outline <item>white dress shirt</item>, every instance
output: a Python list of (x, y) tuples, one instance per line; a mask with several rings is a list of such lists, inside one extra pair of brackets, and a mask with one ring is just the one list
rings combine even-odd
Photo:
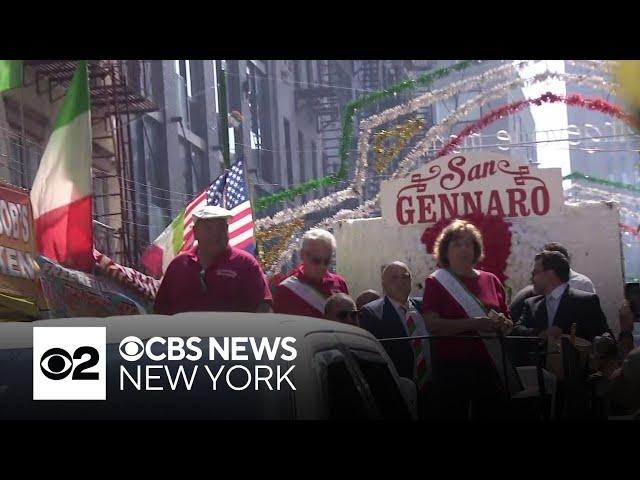
[(548, 319), (548, 325), (549, 327), (553, 326), (555, 317), (561, 298), (565, 291), (568, 287), (568, 283), (563, 283), (555, 288), (550, 294), (545, 296), (546, 307)]
[(587, 292), (592, 293), (596, 293), (595, 288), (590, 278), (586, 276), (571, 269), (570, 272), (569, 285), (573, 288)]

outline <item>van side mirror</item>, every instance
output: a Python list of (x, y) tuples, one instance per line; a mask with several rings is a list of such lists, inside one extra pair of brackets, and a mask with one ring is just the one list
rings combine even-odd
[(399, 383), (402, 394), (405, 399), (414, 419), (417, 419), (418, 415), (417, 400), (417, 387), (413, 380), (405, 377), (399, 377)]

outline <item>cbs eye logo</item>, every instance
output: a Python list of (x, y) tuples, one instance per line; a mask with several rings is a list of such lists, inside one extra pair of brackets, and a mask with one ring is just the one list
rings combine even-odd
[(143, 343), (138, 337), (132, 336), (125, 337), (120, 343), (119, 350), (122, 358), (128, 361), (136, 361), (140, 359), (145, 352), (145, 348)]
[(33, 327), (33, 400), (106, 400), (106, 327)]
[[(48, 378), (52, 380), (61, 380), (67, 377), (73, 370), (72, 380), (99, 380), (99, 372), (87, 372), (85, 371), (97, 365), (99, 360), (99, 353), (97, 349), (89, 346), (82, 346), (74, 351), (73, 357), (65, 350), (61, 348), (51, 348), (44, 353), (41, 358), (40, 367), (43, 374)], [(73, 360), (81, 360), (85, 355), (89, 355), (89, 359), (74, 366)]]

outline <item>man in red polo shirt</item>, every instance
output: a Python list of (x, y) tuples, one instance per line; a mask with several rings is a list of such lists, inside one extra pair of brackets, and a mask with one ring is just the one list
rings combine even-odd
[(349, 293), (345, 280), (341, 276), (327, 271), (336, 247), (336, 240), (330, 232), (320, 229), (312, 229), (302, 237), (301, 252), (302, 264), (295, 268), (290, 275), (277, 285), (274, 297), (274, 312), (279, 313), (324, 318), (324, 308), (327, 299), (335, 293)]
[(194, 238), (198, 242), (196, 247), (179, 255), (171, 262), (166, 271), (155, 300), (155, 313), (171, 315), (178, 313), (192, 311), (271, 312), (272, 296), (260, 265), (250, 253), (228, 246), (228, 219), (232, 216), (230, 211), (217, 206), (205, 206), (194, 212)]

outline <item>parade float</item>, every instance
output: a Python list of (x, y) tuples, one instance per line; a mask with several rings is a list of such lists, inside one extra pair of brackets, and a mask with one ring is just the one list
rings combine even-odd
[[(617, 86), (612, 77), (613, 61), (567, 61), (583, 72), (578, 74), (552, 72), (526, 73), (533, 61), (509, 61), (476, 74), (455, 76), (483, 63), (467, 59), (353, 100), (344, 110), (340, 148), (340, 164), (336, 172), (253, 200), (255, 214), (271, 206), (280, 207), (276, 214), (258, 219), (254, 225), (258, 256), (271, 283), (276, 283), (294, 262), (301, 236), (311, 227), (332, 229), (339, 241), (335, 269), (347, 279), (354, 294), (364, 288), (379, 288), (380, 268), (391, 260), (404, 260), (414, 272), (414, 294), (419, 296), (425, 278), (436, 266), (432, 254), (434, 238), (453, 217), (467, 218), (478, 226), (485, 237), (486, 258), (480, 266), (498, 275), (512, 295), (528, 283), (534, 255), (550, 240), (567, 244), (574, 269), (592, 278), (614, 332), (617, 328), (617, 309), (623, 297), (625, 239), (637, 239), (639, 188), (574, 172), (563, 178), (559, 169), (541, 168), (498, 150), (479, 152), (467, 149), (462, 143), (498, 120), (544, 104), (562, 104), (599, 113), (614, 121), (636, 126), (638, 120), (621, 107), (602, 98), (616, 93)], [(132, 313), (149, 311), (159, 282), (97, 253), (94, 271), (80, 274), (37, 256), (32, 238), (20, 239), (16, 230), (24, 216), (7, 205), (6, 214), (2, 210), (5, 253), (0, 293), (10, 296), (6, 303), (15, 304), (17, 294), (26, 294), (29, 315), (50, 308), (64, 315), (95, 315), (91, 309), (110, 314), (109, 300)], [(600, 91), (602, 96), (565, 95), (550, 93), (514, 101), (491, 109), (475, 121), (467, 121), (470, 113), (509, 96), (509, 92), (550, 80), (558, 80)], [(434, 124), (424, 117), (425, 108), (462, 94), (467, 99)], [(336, 190), (330, 194), (295, 206), (286, 203), (324, 187)], [(361, 116), (356, 137), (353, 132), (357, 114)], [(396, 104), (382, 110), (380, 101)], [(28, 206), (28, 194), (20, 201)], [(369, 190), (373, 179), (378, 189)]]
[(400, 260), (406, 263), (414, 274), (413, 295), (422, 295), (424, 279), (436, 269), (436, 260), (432, 254), (435, 240), (444, 227), (454, 218), (468, 219), (480, 229), (484, 238), (485, 258), (478, 266), (497, 275), (510, 293), (514, 294), (529, 283), (535, 255), (550, 241), (560, 242), (569, 248), (573, 268), (591, 278), (602, 300), (602, 307), (608, 318), (616, 318), (617, 310), (623, 299), (624, 288), (618, 205), (614, 203), (594, 202), (565, 203), (562, 187), (562, 176), (559, 168), (535, 168), (520, 160), (495, 152), (454, 154), (439, 158), (414, 171), (406, 178), (382, 183), (380, 201), (383, 216), (377, 218), (348, 220), (338, 223), (334, 230), (339, 248), (337, 252), (337, 271), (343, 275), (354, 292), (370, 288), (380, 288), (379, 280), (372, 285), (371, 279), (379, 279), (381, 270), (389, 261)]
[[(335, 192), (255, 221), (259, 257), (273, 284), (293, 265), (301, 237), (309, 227), (332, 229), (337, 239), (336, 271), (346, 278), (354, 295), (365, 288), (380, 288), (380, 269), (391, 260), (404, 260), (414, 272), (413, 295), (420, 295), (424, 280), (436, 267), (432, 252), (435, 237), (453, 217), (467, 218), (479, 227), (485, 238), (486, 258), (480, 266), (498, 275), (511, 295), (529, 283), (534, 256), (549, 240), (564, 243), (571, 253), (572, 268), (592, 278), (613, 331), (618, 331), (617, 310), (624, 298), (624, 242), (637, 238), (639, 188), (574, 172), (563, 177), (559, 168), (539, 168), (516, 156), (508, 156), (500, 149), (478, 152), (462, 146), (466, 140), (498, 120), (544, 104), (557, 104), (598, 112), (612, 121), (635, 127), (638, 121), (620, 106), (603, 99), (618, 91), (612, 75), (615, 62), (587, 60), (567, 62), (584, 73), (575, 74), (544, 71), (532, 75), (525, 72), (534, 61), (513, 61), (461, 79), (455, 75), (483, 63), (467, 59), (354, 100), (344, 110), (340, 151), (341, 162), (337, 172), (257, 199), (255, 210), (280, 204), (320, 188), (344, 185)], [(467, 117), (484, 105), (507, 98), (510, 91), (556, 79), (602, 92), (600, 96), (565, 95), (549, 92), (530, 98), (523, 98), (492, 109), (473, 122)], [(424, 117), (424, 108), (463, 93), (467, 100), (431, 126)], [(367, 108), (402, 97), (404, 102), (366, 116)], [(374, 193), (367, 189), (373, 178), (385, 178)], [(360, 114), (357, 142), (353, 142), (355, 117)], [(430, 153), (440, 141), (436, 155)]]

